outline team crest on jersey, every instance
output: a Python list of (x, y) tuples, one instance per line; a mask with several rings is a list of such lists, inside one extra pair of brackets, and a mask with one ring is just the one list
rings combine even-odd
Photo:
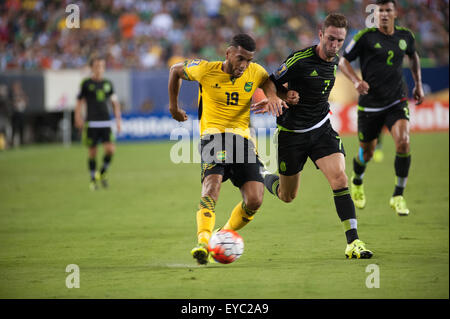
[(277, 70), (274, 75), (275, 75), (275, 79), (279, 79), (281, 77), (286, 73), (287, 69), (287, 67), (285, 63), (283, 63)]
[(253, 86), (253, 82), (246, 82), (244, 86), (244, 90), (247, 92), (250, 92), (251, 91)]
[(111, 91), (111, 85), (109, 83), (105, 83), (103, 87), (103, 89), (106, 93), (107, 92)]
[(90, 91), (94, 91), (95, 89), (95, 84), (91, 83), (88, 87), (88, 88)]
[(405, 40), (403, 39), (402, 38), (399, 42), (399, 46), (401, 50), (405, 51), (407, 47), (407, 44)]
[(193, 59), (195, 60), (191, 60), (191, 62), (186, 66), (189, 67), (199, 65), (201, 61), (201, 59)]

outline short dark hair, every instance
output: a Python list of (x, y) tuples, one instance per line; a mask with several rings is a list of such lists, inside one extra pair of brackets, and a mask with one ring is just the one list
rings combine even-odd
[(394, 0), (377, 0), (376, 3), (378, 5), (383, 5), (389, 3), (393, 3), (394, 7), (396, 7), (396, 1)]
[(242, 34), (238, 34), (234, 35), (231, 41), (230, 46), (236, 47), (240, 46), (246, 50), (252, 52), (254, 52), (256, 48), (256, 44), (253, 38), (247, 34), (241, 33)]
[(348, 22), (347, 18), (343, 15), (339, 13), (330, 13), (325, 19), (323, 23), (322, 30), (323, 32), (327, 28), (331, 26), (338, 28), (343, 28), (347, 29), (348, 27)]
[(91, 67), (93, 66), (95, 61), (100, 60), (105, 60), (105, 58), (101, 56), (94, 56), (90, 58), (89, 65)]

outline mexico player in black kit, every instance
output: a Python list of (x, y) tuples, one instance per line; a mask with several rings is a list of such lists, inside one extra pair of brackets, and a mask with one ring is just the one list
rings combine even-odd
[[(89, 185), (91, 190), (97, 190), (97, 181), (101, 181), (102, 186), (106, 188), (108, 185), (106, 177), (107, 170), (115, 151), (114, 138), (111, 128), (111, 124), (107, 100), (111, 100), (116, 121), (117, 132), (121, 131), (121, 117), (120, 104), (116, 95), (111, 81), (103, 78), (103, 74), (105, 70), (105, 60), (101, 58), (93, 58), (90, 64), (92, 70), (93, 76), (83, 81), (77, 99), (77, 104), (75, 110), (75, 126), (81, 130), (83, 143), (88, 147), (88, 165), (91, 179)], [(104, 146), (104, 151), (103, 164), (99, 172), (96, 166), (97, 144), (102, 142)], [(82, 109), (84, 102), (87, 107), (86, 124), (82, 117)]]
[[(300, 182), (300, 174), (308, 157), (314, 162), (317, 168), (321, 170), (327, 179), (334, 193), (334, 200), (337, 213), (344, 227), (347, 243), (345, 254), (347, 258), (372, 258), (372, 253), (358, 237), (355, 209), (348, 187), (347, 177), (345, 171), (345, 152), (339, 135), (333, 129), (330, 123), (330, 107), (328, 101), (329, 94), (334, 85), (339, 59), (337, 54), (344, 42), (347, 31), (347, 20), (342, 14), (330, 14), (325, 20), (322, 28), (319, 32), (320, 44), (296, 52), (290, 55), (274, 74), (270, 77), (277, 88), (278, 95), (287, 102), (290, 107), (277, 117), (278, 135), (278, 168), (280, 175), (265, 174), (265, 185), (268, 190), (284, 202), (291, 202), (296, 197)], [(258, 113), (266, 111), (264, 100), (252, 106)]]
[[(368, 28), (361, 31), (357, 34), (345, 49), (345, 53), (340, 62), (340, 69), (354, 84), (360, 96), (358, 104), (358, 133), (360, 144), (359, 154), (353, 159), (353, 171), (351, 192), (356, 208), (365, 208), (366, 199), (363, 187), (363, 178), (367, 164), (372, 157), (383, 125), (387, 126), (394, 140), (396, 149), (395, 166), (396, 182), (394, 192), (390, 200), (390, 205), (399, 216), (407, 216), (409, 212), (403, 194), (407, 181), (411, 159), (410, 151), (409, 122), (409, 112), (406, 89), (402, 76), (402, 65), (405, 54), (409, 57), (411, 64), (411, 69), (415, 85), (413, 96), (418, 104), (422, 103), (424, 96), (421, 79), (420, 61), (415, 49), (414, 35), (407, 29), (395, 25), (395, 18), (397, 17), (396, 4), (394, 0), (377, 0), (378, 28)], [(363, 80), (359, 78), (349, 63), (357, 58), (359, 56)]]

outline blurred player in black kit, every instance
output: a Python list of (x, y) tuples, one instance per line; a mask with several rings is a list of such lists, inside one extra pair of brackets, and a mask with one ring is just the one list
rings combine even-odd
[[(353, 159), (353, 169), (351, 193), (356, 207), (361, 209), (365, 207), (366, 201), (363, 185), (363, 177), (368, 163), (373, 156), (382, 127), (386, 125), (393, 137), (396, 149), (395, 166), (396, 183), (394, 191), (389, 204), (399, 216), (406, 216), (410, 213), (403, 195), (407, 180), (411, 161), (409, 112), (406, 89), (402, 76), (402, 65), (405, 54), (409, 57), (415, 86), (413, 90), (413, 96), (417, 104), (422, 104), (424, 97), (421, 78), (420, 60), (415, 48), (415, 38), (410, 30), (395, 25), (397, 13), (395, 0), (377, 0), (378, 27), (368, 28), (360, 31), (346, 47), (344, 56), (340, 59), (340, 69), (354, 84), (360, 95), (358, 105), (358, 135), (360, 143), (359, 154)], [(362, 74), (362, 80), (357, 75), (349, 63), (359, 57)]]
[[(106, 175), (107, 170), (110, 164), (115, 151), (114, 136), (111, 127), (111, 122), (108, 107), (108, 100), (112, 101), (114, 116), (115, 116), (117, 132), (121, 132), (121, 115), (120, 104), (116, 95), (111, 81), (103, 78), (105, 67), (105, 59), (97, 57), (91, 60), (90, 65), (92, 72), (92, 77), (83, 80), (78, 97), (75, 112), (75, 126), (82, 131), (82, 141), (88, 148), (88, 163), (90, 174), (90, 182), (89, 186), (92, 191), (98, 189), (97, 183), (99, 180), (104, 188), (108, 186)], [(97, 143), (103, 143), (104, 149), (103, 165), (98, 172), (96, 163), (97, 147)], [(82, 117), (82, 108), (85, 103), (87, 107), (86, 122)]]

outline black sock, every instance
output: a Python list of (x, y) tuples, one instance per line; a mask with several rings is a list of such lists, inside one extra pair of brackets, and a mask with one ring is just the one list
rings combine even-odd
[(367, 166), (363, 164), (356, 158), (354, 158), (353, 161), (353, 166), (354, 176), (352, 182), (356, 185), (361, 185), (363, 182), (362, 178), (363, 178), (366, 167)]
[(108, 154), (104, 156), (103, 160), (103, 164), (102, 168), (100, 172), (102, 174), (104, 174), (108, 168), (112, 158), (112, 155), (108, 155)]
[(393, 196), (396, 196), (403, 195), (403, 192), (406, 186), (407, 178), (409, 173), (409, 169), (411, 164), (411, 157), (410, 153), (403, 154), (397, 153), (395, 159), (394, 165), (397, 178), (397, 184), (394, 191)]
[(396, 185), (394, 191), (393, 196), (402, 196), (404, 191), (404, 187), (400, 187)]
[(96, 159), (95, 158), (93, 159), (89, 159), (88, 162), (89, 171), (90, 171), (91, 180), (95, 180), (96, 163)]
[(352, 243), (354, 240), (359, 239), (358, 235), (357, 230), (356, 228), (351, 228), (345, 232), (346, 238), (348, 244)]
[(357, 223), (356, 218), (355, 207), (349, 191), (348, 187), (336, 190), (333, 190), (334, 196), (334, 200), (336, 208), (337, 213), (344, 227), (347, 243), (350, 243), (359, 238), (357, 231)]
[(264, 184), (268, 191), (274, 195), (278, 197), (279, 178), (279, 175), (269, 174), (265, 176), (264, 180)]

